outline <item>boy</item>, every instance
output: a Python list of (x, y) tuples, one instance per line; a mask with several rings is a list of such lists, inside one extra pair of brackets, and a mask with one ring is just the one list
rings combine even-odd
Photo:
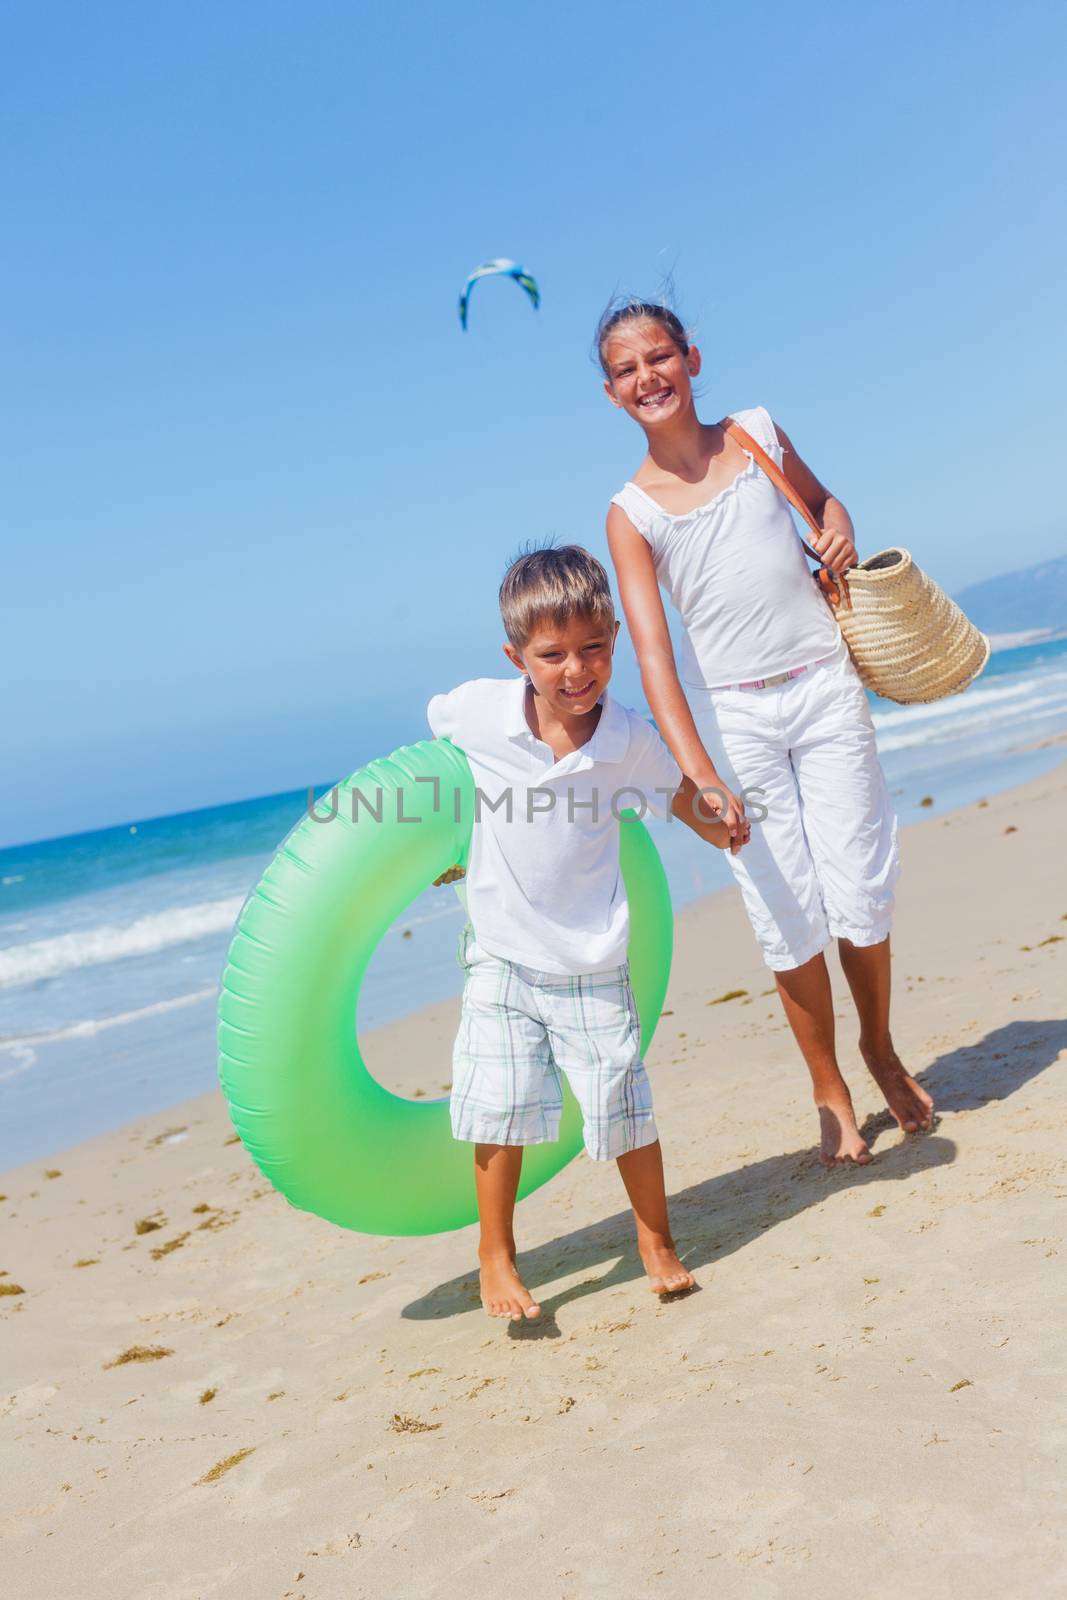
[(430, 701), (428, 719), (434, 736), (450, 738), (468, 757), (479, 795), (467, 873), (468, 925), (460, 943), (466, 977), (460, 1030), (455, 1044), (451, 1112), (454, 1137), (475, 1143), (481, 1296), (489, 1315), (534, 1320), (541, 1310), (517, 1275), (513, 1217), (524, 1144), (556, 1140), (562, 1104), (559, 1070), (564, 1070), (583, 1113), (586, 1150), (595, 1160), (616, 1159), (635, 1216), (638, 1248), (654, 1293), (669, 1294), (693, 1287), (694, 1280), (677, 1256), (668, 1221), (662, 1162), (627, 967), (628, 909), (618, 862), (619, 810), (670, 810), (711, 844), (728, 846), (727, 825), (696, 815), (695, 791), (649, 723), (607, 697), (617, 627), (607, 573), (586, 550), (569, 546), (530, 553), (512, 563), (499, 590), (506, 654), (521, 678), (474, 680)]

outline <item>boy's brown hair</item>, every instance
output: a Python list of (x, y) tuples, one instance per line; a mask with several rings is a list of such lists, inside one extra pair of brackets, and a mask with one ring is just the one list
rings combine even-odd
[(499, 591), (500, 610), (508, 640), (516, 650), (522, 650), (539, 625), (547, 620), (558, 626), (577, 616), (587, 616), (608, 629), (614, 629), (615, 613), (608, 576), (602, 564), (585, 549), (576, 545), (541, 548), (526, 552), (513, 561), (506, 572)]

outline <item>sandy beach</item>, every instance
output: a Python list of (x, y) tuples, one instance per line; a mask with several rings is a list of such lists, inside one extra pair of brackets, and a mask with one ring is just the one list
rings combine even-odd
[[(805, 1075), (732, 890), (681, 914), (671, 988), (650, 1061), (679, 1245), (700, 1289), (666, 1305), (645, 1291), (616, 1170), (580, 1159), (520, 1207), (521, 1269), (548, 1312), (538, 1328), (489, 1322), (477, 1304), (473, 1231), (406, 1241), (351, 1235), (287, 1206), (234, 1141), (220, 1096), (207, 1096), (3, 1176), (0, 1297), (3, 1580), (19, 1600), (287, 1600), (484, 1597), (525, 1590), (557, 1600), (675, 1596), (1039, 1597), (1067, 1583), (1067, 1467), (1064, 1460), (1064, 1113), (1067, 1108), (1067, 878), (1063, 858), (1067, 765), (1025, 787), (907, 828), (895, 947), (896, 1040), (903, 1058), (935, 1097), (940, 1118), (932, 1134), (906, 1140), (891, 1123), (862, 1067), (843, 1003), (842, 1059), (876, 1156), (868, 1169), (824, 1172), (813, 1150), (817, 1129)], [(366, 1057), (391, 1087), (437, 1095), (446, 1081), (457, 1005), (441, 1005), (378, 1032)]]

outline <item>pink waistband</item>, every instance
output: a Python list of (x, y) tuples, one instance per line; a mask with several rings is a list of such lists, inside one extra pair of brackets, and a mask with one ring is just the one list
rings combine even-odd
[(710, 693), (740, 689), (762, 689), (778, 686), (797, 678), (817, 667), (838, 661), (844, 652), (843, 641), (839, 641), (838, 646), (832, 651), (793, 669), (758, 679), (705, 686), (705, 692)]
[(788, 671), (767, 678), (752, 680), (725, 686), (729, 688), (752, 689), (761, 689), (778, 685), (801, 676), (809, 670), (809, 665), (803, 665)]

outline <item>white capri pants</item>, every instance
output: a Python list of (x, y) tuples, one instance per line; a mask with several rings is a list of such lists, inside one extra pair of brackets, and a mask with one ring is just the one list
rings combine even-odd
[(737, 794), (747, 792), (746, 809), (750, 816), (767, 813), (763, 822), (753, 822), (750, 843), (729, 860), (768, 968), (782, 972), (805, 964), (833, 938), (843, 937), (860, 946), (877, 945), (889, 935), (899, 866), (897, 827), (880, 763), (868, 701), (842, 639), (839, 651), (795, 678), (768, 688), (687, 689), (700, 737), (723, 778)]

